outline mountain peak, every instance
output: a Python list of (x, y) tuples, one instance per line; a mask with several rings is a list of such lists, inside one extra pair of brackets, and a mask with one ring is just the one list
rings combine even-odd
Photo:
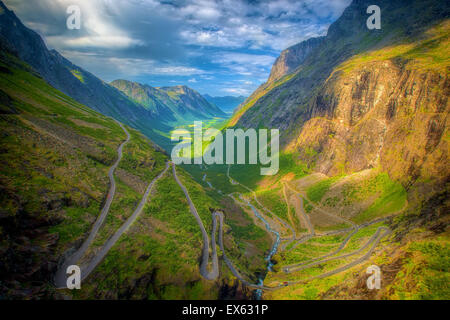
[(269, 77), (268, 82), (273, 82), (294, 71), (301, 65), (312, 51), (323, 42), (324, 37), (318, 37), (316, 38), (311, 38), (290, 47), (282, 51), (280, 55), (276, 60), (273, 66)]
[(169, 87), (152, 87), (148, 85), (126, 80), (116, 80), (109, 83), (128, 97), (156, 115), (165, 119), (172, 123), (179, 123), (196, 119), (204, 119), (219, 116), (224, 116), (223, 112), (214, 105), (209, 103), (206, 99), (193, 89), (185, 85), (180, 85)]
[[(7, 6), (3, 3), (4, 2), (0, 0), (0, 9), (2, 9), (7, 12), (10, 13), (14, 13), (13, 11), (8, 9)], [(0, 11), (0, 15), (1, 14), (4, 12)]]

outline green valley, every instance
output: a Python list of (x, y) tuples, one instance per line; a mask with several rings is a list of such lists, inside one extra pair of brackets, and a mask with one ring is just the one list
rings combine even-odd
[[(0, 0), (0, 281), (0, 300), (426, 300), (448, 300), (450, 275), (449, 224), (450, 5), (438, 0), (378, 1), (382, 16), (380, 29), (367, 28), (369, 0), (335, 1), (332, 14), (313, 2), (298, 2), (279, 10), (279, 3), (241, 2), (224, 9), (226, 2), (196, 4), (164, 2), (106, 2), (98, 12), (83, 9), (87, 20), (79, 30), (48, 33), (60, 20), (51, 18), (62, 6), (55, 2), (47, 24), (34, 18), (32, 10), (18, 2), (7, 0), (27, 18), (26, 25)], [(217, 135), (199, 142), (200, 154), (194, 154), (194, 131), (201, 124), (202, 135), (212, 128)], [(150, 22), (141, 17), (144, 4), (158, 9), (158, 19)], [(105, 75), (106, 82), (65, 58), (52, 45), (75, 61)], [(184, 163), (172, 149), (186, 144), (191, 152)], [(216, 143), (226, 157), (217, 160), (221, 152), (210, 150)], [(195, 162), (207, 155), (216, 162)], [(301, 28), (303, 41), (291, 28)], [(311, 14), (325, 10), (315, 22)], [(244, 19), (257, 19), (256, 24), (244, 24)]]

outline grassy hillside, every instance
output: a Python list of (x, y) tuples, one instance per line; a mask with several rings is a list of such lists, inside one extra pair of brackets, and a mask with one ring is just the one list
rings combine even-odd
[[(319, 180), (307, 177), (290, 181), (290, 185), (302, 193), (309, 200), (314, 199), (315, 206), (305, 210), (310, 218), (316, 231), (316, 236), (304, 242), (293, 243), (274, 257), (275, 266), (265, 279), (265, 284), (272, 287), (289, 281), (290, 285), (275, 291), (266, 291), (263, 297), (267, 299), (448, 299), (449, 259), (448, 255), (449, 241), (448, 190), (444, 190), (425, 203), (408, 205), (406, 201), (406, 193), (399, 184), (390, 180), (385, 173), (380, 173), (377, 169), (372, 171), (332, 179), (323, 177)], [(381, 290), (368, 290), (366, 284), (366, 268), (375, 264), (381, 268), (382, 276)], [(371, 250), (370, 238), (375, 237), (379, 227), (389, 228), (393, 232), (382, 238), (371, 254), (355, 265), (350, 264), (362, 258)], [(333, 235), (323, 234), (331, 231), (350, 228), (349, 224), (340, 228), (341, 221), (337, 220), (331, 224), (331, 216), (349, 218), (360, 226), (357, 230), (353, 229)], [(367, 225), (367, 223), (385, 217), (391, 217), (383, 221)], [(320, 277), (343, 267), (341, 272)], [(285, 266), (291, 268), (290, 274), (284, 271)], [(298, 270), (290, 266), (302, 264)]]
[[(0, 144), (1, 218), (1, 236), (0, 251), (4, 257), (0, 269), (2, 280), (0, 295), (9, 298), (38, 298), (61, 297), (51, 284), (58, 263), (67, 250), (79, 246), (90, 230), (102, 207), (109, 187), (107, 172), (117, 157), (117, 148), (126, 138), (125, 133), (115, 121), (84, 106), (48, 85), (37, 73), (10, 53), (2, 51), (0, 57), (0, 118), (2, 129)], [(251, 294), (237, 286), (226, 267), (222, 267), (222, 277), (217, 281), (209, 282), (202, 280), (198, 272), (198, 261), (202, 244), (199, 230), (190, 212), (184, 195), (168, 172), (156, 185), (141, 217), (113, 248), (78, 292), (68, 291), (64, 294), (78, 298), (133, 298), (137, 299), (204, 298), (217, 298), (229, 288), (237, 288), (234, 294), (246, 297)], [(117, 191), (106, 220), (84, 260), (88, 260), (98, 249), (126, 220), (141, 199), (146, 187), (164, 168), (167, 157), (139, 132), (128, 127), (132, 139), (124, 147), (122, 160), (115, 173)], [(258, 259), (268, 247), (262, 241), (259, 249), (246, 252), (246, 241), (253, 242), (263, 236), (260, 229), (253, 230), (246, 220), (241, 221), (239, 215), (230, 210), (226, 218), (237, 227), (235, 232), (226, 234), (227, 254), (246, 277), (252, 278), (258, 269)], [(221, 207), (217, 200), (211, 197), (181, 169), (178, 170), (208, 230), (211, 225), (211, 209)], [(262, 257), (259, 263), (264, 267)]]

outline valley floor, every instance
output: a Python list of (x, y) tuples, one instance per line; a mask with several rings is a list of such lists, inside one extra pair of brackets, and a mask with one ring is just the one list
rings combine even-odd
[[(427, 271), (426, 276), (416, 270), (411, 274), (398, 273), (396, 280), (387, 278), (391, 276), (389, 252), (395, 251), (397, 256), (399, 252), (411, 250), (411, 240), (407, 239), (403, 242), (398, 241), (399, 228), (398, 221), (407, 219), (411, 214), (405, 190), (377, 168), (364, 171), (347, 176), (331, 178), (316, 173), (297, 176), (291, 173), (278, 177), (270, 182), (260, 183), (255, 191), (237, 181), (230, 172), (230, 168), (204, 167), (200, 169), (204, 186), (225, 197), (229, 197), (249, 215), (254, 215), (254, 223), (267, 231), (268, 236), (272, 238), (272, 249), (266, 257), (268, 262), (267, 273), (257, 285), (263, 290), (263, 299), (302, 299), (335, 298), (341, 299), (366, 298), (410, 298), (428, 295), (435, 298), (448, 296), (448, 269), (442, 269), (437, 277), (441, 280), (431, 282), (440, 289), (432, 294), (426, 285), (416, 289), (410, 294), (405, 296), (405, 281), (411, 282), (412, 277), (427, 277), (434, 272), (430, 270), (432, 263), (424, 263), (418, 269)], [(421, 246), (432, 246), (443, 258), (441, 264), (448, 260), (448, 233), (435, 235), (432, 233), (420, 240)], [(354, 284), (355, 279), (366, 279), (371, 275), (366, 273), (366, 269), (373, 264), (380, 267), (382, 272), (386, 272), (386, 276), (382, 281), (382, 290), (368, 290), (366, 283)], [(346, 286), (359, 288), (360, 293), (352, 295), (350, 289)], [(241, 173), (239, 167), (237, 174)]]

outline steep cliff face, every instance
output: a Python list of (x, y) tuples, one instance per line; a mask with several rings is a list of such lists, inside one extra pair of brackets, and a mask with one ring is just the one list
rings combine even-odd
[(448, 126), (450, 82), (446, 72), (410, 70), (392, 61), (373, 61), (348, 73), (336, 72), (324, 85), (314, 101), (312, 109), (312, 118), (305, 123), (299, 136), (289, 147), (300, 152), (302, 158), (319, 171), (331, 175), (354, 172), (380, 165), (391, 176), (407, 185), (414, 183), (419, 178), (440, 180), (445, 179), (444, 171), (448, 173)]
[[(449, 194), (450, 168), (448, 164), (450, 155), (449, 140), (450, 89), (448, 49), (450, 41), (450, 21), (447, 20), (431, 28), (413, 41), (386, 46), (356, 55), (336, 66), (328, 78), (317, 88), (308, 105), (304, 107), (298, 133), (287, 146), (287, 151), (299, 156), (300, 162), (306, 162), (312, 170), (333, 176), (306, 189), (311, 196), (319, 194), (316, 200), (324, 212), (335, 212), (341, 216), (347, 216), (357, 223), (389, 215), (393, 217), (387, 224), (393, 233), (367, 260), (348, 270), (342, 269), (335, 275), (303, 282), (293, 288), (267, 293), (265, 299), (281, 299), (297, 297), (309, 299), (315, 293), (320, 293), (316, 298), (335, 299), (445, 299), (449, 296), (447, 259), (449, 252)], [(395, 184), (386, 184), (383, 198), (378, 198), (376, 204), (363, 209), (371, 200), (371, 192), (377, 188), (369, 182), (369, 172), (382, 172), (385, 176), (395, 180)], [(307, 278), (327, 268), (326, 258), (320, 265), (320, 270), (310, 271), (306, 268), (287, 277), (285, 272), (276, 270), (268, 275), (265, 282)], [(372, 265), (380, 267), (382, 278), (380, 290), (368, 290), (366, 283), (368, 278), (367, 268)], [(293, 253), (280, 253), (280, 266), (290, 264)], [(311, 206), (309, 216), (312, 222), (318, 224), (318, 215)], [(296, 252), (314, 251), (307, 244)], [(355, 176), (362, 180), (362, 184), (355, 183)], [(302, 188), (302, 182), (297, 182), (297, 186)], [(329, 215), (324, 221), (330, 221)]]
[(323, 41), (324, 37), (319, 37), (315, 38), (311, 38), (307, 40), (290, 47), (281, 52), (280, 56), (276, 60), (273, 66), (269, 77), (268, 82), (273, 82), (292, 72), (303, 63), (310, 53)]
[(295, 151), (315, 170), (331, 175), (345, 174), (379, 166), (392, 177), (408, 187), (417, 182), (436, 182), (436, 186), (442, 184), (449, 175), (448, 163), (448, 118), (449, 72), (448, 49), (450, 30), (448, 19), (450, 6), (437, 1), (388, 2), (383, 0), (378, 4), (382, 10), (382, 30), (369, 31), (366, 26), (368, 1), (355, 0), (344, 12), (341, 18), (331, 26), (327, 35), (294, 72), (274, 82), (271, 88), (264, 87), (253, 94), (241, 112), (235, 115), (231, 124), (240, 127), (267, 127), (280, 129), (282, 142), (288, 151)]
[(366, 21), (369, 16), (366, 11), (371, 2), (367, 0), (355, 0), (343, 13), (341, 17), (334, 23), (330, 27), (327, 35), (319, 45), (311, 51), (302, 64), (291, 74), (285, 76), (271, 84), (261, 86), (243, 105), (230, 122), (230, 126), (245, 127), (263, 127), (278, 128), (282, 133), (281, 140), (282, 144), (286, 145), (297, 136), (305, 122), (311, 118), (311, 107), (317, 94), (321, 87), (337, 67), (354, 56), (366, 52), (404, 43), (412, 43), (423, 37), (425, 31), (446, 19), (450, 16), (450, 5), (437, 0), (417, 1), (380, 1), (376, 4), (381, 7), (382, 23), (382, 30), (367, 30)]

